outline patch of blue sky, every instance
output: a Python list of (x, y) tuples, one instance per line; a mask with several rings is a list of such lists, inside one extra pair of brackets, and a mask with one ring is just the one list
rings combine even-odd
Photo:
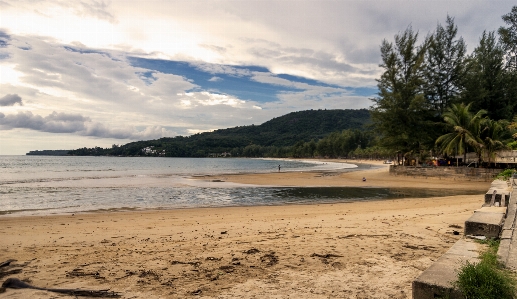
[(275, 76), (289, 81), (295, 82), (308, 84), (309, 85), (327, 87), (339, 88), (343, 88), (342, 86), (327, 84), (316, 80), (303, 77), (285, 74), (279, 74)]
[(151, 85), (155, 80), (156, 82), (156, 78), (154, 75), (155, 72), (153, 71), (148, 71), (146, 72), (139, 72), (136, 74), (140, 76), (138, 77), (147, 85)]
[(347, 90), (350, 90), (354, 95), (368, 97), (372, 97), (377, 96), (379, 90), (377, 88), (365, 87), (354, 87), (356, 88), (349, 87), (351, 88), (347, 88)]
[[(303, 77), (290, 75), (286, 74), (278, 74), (277, 77), (288, 80), (294, 82), (306, 83), (306, 84), (314, 86), (329, 87), (339, 89), (344, 89), (352, 95), (363, 96), (375, 96), (379, 90), (377, 88), (365, 87), (344, 87), (339, 85), (333, 84), (327, 84), (320, 81)], [(337, 92), (333, 94), (340, 94)]]
[(233, 68), (238, 69), (247, 70), (251, 72), (262, 72), (267, 73), (271, 72), (267, 68), (259, 66), (230, 66)]
[(129, 57), (128, 59), (132, 66), (139, 67), (154, 71), (181, 76), (190, 81), (198, 86), (194, 91), (208, 91), (233, 96), (243, 100), (252, 100), (260, 103), (278, 101), (277, 95), (284, 92), (294, 92), (302, 90), (296, 88), (263, 83), (252, 80), (251, 77), (254, 72), (270, 73), (266, 68), (254, 66), (222, 66), (202, 64), (204, 65), (198, 65), (185, 62)]
[(273, 79), (271, 82), (262, 82), (252, 79), (258, 74), (279, 78), (294, 83), (302, 83), (316, 87), (330, 87), (349, 91), (351, 95), (368, 96), (372, 96), (377, 92), (376, 89), (368, 88), (358, 88), (346, 87), (324, 83), (319, 81), (298, 76), (283, 74), (274, 75), (266, 68), (258, 66), (235, 66), (200, 63), (191, 63), (187, 62), (133, 57), (128, 57), (128, 60), (132, 66), (143, 68), (149, 70), (148, 72), (142, 72), (138, 74), (146, 84), (151, 84), (156, 79), (152, 76), (154, 71), (181, 76), (196, 85), (197, 87), (189, 91), (206, 91), (228, 95), (244, 100), (251, 100), (260, 103), (279, 101), (279, 95), (287, 93), (303, 92), (304, 89), (294, 84), (275, 84)]

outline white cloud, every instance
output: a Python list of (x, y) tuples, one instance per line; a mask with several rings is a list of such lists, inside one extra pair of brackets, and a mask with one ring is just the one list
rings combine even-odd
[(191, 64), (195, 66), (198, 68), (198, 69), (211, 74), (223, 74), (238, 77), (243, 77), (250, 76), (252, 72), (247, 69), (242, 68), (238, 68), (228, 65), (224, 65), (208, 63), (203, 63), (195, 62)]
[(222, 78), (215, 76), (214, 76), (207, 81), (212, 82), (218, 82), (223, 80)]
[(19, 82), (22, 75), (22, 73), (15, 70), (15, 66), (14, 64), (4, 63), (5, 64), (0, 64), (0, 77), (2, 84), (15, 84)]
[(224, 105), (232, 107), (243, 107), (247, 102), (234, 97), (222, 94), (218, 94), (207, 92), (189, 92), (182, 95), (189, 97), (189, 100), (182, 100), (183, 105), (188, 107), (192, 107), (192, 106), (196, 107), (200, 105), (205, 106)]

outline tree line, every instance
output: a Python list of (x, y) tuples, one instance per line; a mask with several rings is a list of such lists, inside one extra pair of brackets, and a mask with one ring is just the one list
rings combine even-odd
[(481, 160), (485, 157), (491, 157), (496, 150), (515, 148), (515, 126), (517, 110), (517, 6), (513, 6), (511, 12), (501, 17), (506, 24), (497, 31), (483, 32), (476, 47), (471, 54), (467, 54), (467, 47), (462, 37), (457, 36), (458, 30), (453, 17), (447, 16), (445, 25), (438, 24), (435, 31), (427, 35), (419, 44), (419, 34), (410, 27), (396, 35), (393, 42), (384, 39), (380, 47), (382, 62), (380, 66), (383, 70), (381, 77), (377, 79), (378, 95), (372, 99), (373, 103), (370, 110), (374, 127), (379, 136), (377, 145), (405, 157), (409, 160), (420, 158), (429, 154), (464, 155), (468, 152), (476, 152)]
[[(197, 142), (195, 135), (192, 142), (188, 142), (189, 137), (164, 138), (156, 140), (134, 142), (119, 146), (114, 144), (111, 148), (96, 147), (92, 148), (80, 148), (68, 152), (69, 155), (86, 156), (84, 155), (99, 156), (155, 156), (178, 157), (215, 157), (219, 156), (232, 157), (268, 157), (285, 158), (289, 157), (302, 158), (322, 157), (335, 158), (369, 157), (382, 158), (391, 157), (393, 153), (386, 152), (386, 149), (374, 146), (376, 137), (370, 132), (357, 129), (347, 129), (340, 132), (334, 132), (318, 140), (315, 138), (306, 142), (302, 140), (291, 146), (250, 144), (244, 146), (224, 146), (224, 142), (215, 142), (213, 146), (209, 146), (203, 141)], [(151, 151), (143, 151), (147, 147)]]

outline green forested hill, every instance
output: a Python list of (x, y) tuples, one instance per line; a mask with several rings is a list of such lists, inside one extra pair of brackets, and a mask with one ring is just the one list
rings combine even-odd
[(240, 142), (247, 141), (244, 145), (253, 144), (265, 146), (288, 146), (293, 145), (299, 141), (309, 141), (313, 139), (319, 139), (333, 132), (348, 129), (354, 129), (363, 130), (363, 126), (369, 121), (369, 111), (365, 109), (360, 110), (312, 110), (293, 112), (283, 116), (275, 118), (258, 126), (245, 126), (219, 130), (209, 133), (200, 134), (209, 136), (215, 138), (222, 137), (240, 140)]
[(146, 155), (141, 149), (148, 147), (153, 149), (148, 151), (147, 155), (161, 155), (179, 157), (204, 157), (225, 152), (231, 152), (233, 156), (251, 155), (245, 154), (245, 150), (278, 150), (283, 147), (293, 146), (301, 141), (306, 142), (323, 138), (333, 132), (349, 129), (354, 130), (363, 130), (365, 125), (369, 123), (370, 119), (369, 111), (365, 109), (357, 110), (350, 110), (312, 110), (293, 112), (283, 116), (272, 119), (260, 125), (242, 126), (197, 134), (186, 137), (181, 136), (170, 138), (163, 138), (155, 140), (133, 142), (120, 146), (114, 146), (110, 149), (94, 148), (84, 148), (71, 151), (68, 154), (77, 155), (122, 155), (126, 156), (139, 155)]

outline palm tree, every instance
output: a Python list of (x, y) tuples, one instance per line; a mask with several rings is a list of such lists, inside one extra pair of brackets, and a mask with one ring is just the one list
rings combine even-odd
[(504, 131), (504, 125), (502, 121), (497, 121), (486, 118), (483, 122), (483, 129), (481, 133), (481, 137), (484, 145), (484, 152), (488, 158), (489, 165), (492, 159), (495, 155), (496, 151), (507, 148), (507, 146), (502, 142)]
[(481, 151), (483, 147), (483, 143), (479, 136), (481, 128), (481, 124), (482, 116), (487, 113), (485, 110), (480, 110), (474, 116), (470, 111), (470, 104), (466, 105), (462, 104), (452, 104), (443, 115), (446, 123), (450, 128), (451, 132), (441, 136), (436, 140), (436, 144), (440, 146), (442, 152), (450, 155), (455, 153), (464, 155), (464, 163), (466, 160), (467, 147), (469, 146), (475, 149), (481, 163)]

